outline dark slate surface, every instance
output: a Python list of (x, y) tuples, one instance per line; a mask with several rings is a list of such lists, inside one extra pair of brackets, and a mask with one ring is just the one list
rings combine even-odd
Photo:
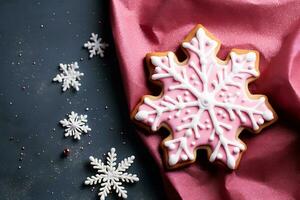
[[(128, 115), (118, 68), (108, 16), (108, 2), (99, 0), (46, 0), (42, 1), (18, 0), (0, 0), (0, 7), (0, 153), (0, 199), (16, 200), (79, 199), (97, 199), (98, 188), (83, 186), (83, 180), (95, 172), (88, 164), (88, 156), (93, 155), (100, 158), (112, 147), (116, 147), (119, 160), (130, 155), (136, 155), (136, 161), (129, 171), (133, 173), (137, 173), (141, 180), (135, 184), (125, 184), (128, 191), (129, 199), (163, 199), (162, 184), (156, 168), (128, 124)], [(79, 92), (69, 91), (62, 93), (60, 84), (51, 82), (52, 78), (58, 73), (58, 63), (69, 63), (79, 61), (80, 69), (86, 75), (81, 79), (82, 86)], [(71, 138), (63, 138), (63, 129), (59, 126), (58, 121), (64, 118), (71, 110), (88, 115), (89, 125), (92, 129), (91, 133), (83, 136), (80, 141), (75, 141)], [(99, 33), (110, 45), (103, 60), (98, 57), (88, 60), (88, 51), (81, 46), (89, 39), (91, 32)], [(71, 148), (70, 156), (62, 159), (61, 154), (65, 148)], [(118, 199), (116, 195), (110, 195), (108, 199)]]

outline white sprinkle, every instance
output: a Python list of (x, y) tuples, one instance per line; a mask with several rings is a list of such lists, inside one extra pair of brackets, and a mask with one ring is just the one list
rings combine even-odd
[(190, 101), (190, 98), (188, 97), (184, 97), (185, 101), (188, 102)]
[(147, 120), (151, 123), (155, 122), (154, 121), (154, 118), (150, 118)]
[(182, 156), (181, 154), (181, 158), (184, 162), (185, 161), (188, 159), (187, 155), (183, 154)]
[(264, 119), (260, 117), (258, 120), (258, 124), (262, 125), (264, 123)]
[(192, 130), (190, 129), (188, 129), (185, 134), (188, 138), (189, 137), (192, 135)]
[(233, 151), (234, 154), (238, 154), (240, 151), (241, 150), (237, 147), (235, 147), (234, 146)]
[(223, 157), (224, 156), (220, 153), (218, 153), (217, 156), (218, 159), (222, 159)]
[(162, 69), (160, 67), (156, 67), (155, 70), (156, 73), (160, 72)]
[(173, 144), (169, 144), (168, 147), (170, 150), (173, 150), (177, 147)]
[(247, 62), (251, 62), (255, 61), (256, 57), (256, 54), (253, 52), (251, 52), (246, 55), (246, 60)]

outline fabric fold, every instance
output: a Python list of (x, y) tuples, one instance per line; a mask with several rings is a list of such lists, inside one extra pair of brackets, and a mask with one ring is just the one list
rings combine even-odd
[[(300, 199), (299, 187), (300, 183), (300, 140), (299, 127), (297, 123), (300, 119), (300, 2), (296, 0), (267, 1), (251, 0), (244, 1), (232, 0), (195, 0), (191, 1), (179, 0), (168, 1), (156, 0), (149, 1), (137, 0), (111, 0), (111, 23), (125, 91), (128, 103), (128, 109), (131, 111), (143, 95), (152, 94), (145, 71), (144, 60), (146, 53), (158, 51), (176, 51), (184, 38), (195, 25), (202, 24), (221, 41), (222, 46), (218, 56), (224, 59), (232, 48), (253, 49), (260, 52), (260, 78), (250, 85), (251, 93), (266, 94), (280, 118), (277, 123), (265, 129), (258, 136), (245, 131), (240, 135), (248, 147), (241, 160), (239, 168), (232, 172), (221, 166), (211, 164), (203, 158), (198, 158), (194, 164), (174, 171), (169, 171), (163, 166), (164, 159), (160, 153), (160, 144), (163, 138), (159, 133), (151, 134), (138, 130), (138, 134), (159, 167), (164, 183), (166, 194), (169, 199), (206, 200), (250, 200), (254, 199), (291, 200)], [(205, 152), (199, 151), (198, 156), (205, 157)]]

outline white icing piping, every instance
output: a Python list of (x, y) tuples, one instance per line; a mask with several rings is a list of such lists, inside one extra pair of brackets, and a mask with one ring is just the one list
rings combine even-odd
[[(176, 164), (179, 160), (181, 153), (184, 152), (183, 156), (185, 155), (187, 156), (186, 159), (182, 159), (184, 160), (187, 160), (187, 158), (191, 160), (195, 159), (194, 158), (194, 154), (190, 152), (187, 146), (187, 138), (185, 137), (181, 137), (173, 140), (171, 140), (167, 141), (163, 144), (171, 150), (175, 148), (176, 148), (174, 144), (179, 142), (179, 144), (177, 152), (174, 154), (169, 155), (169, 165), (172, 166)], [(182, 157), (184, 158), (186, 157)]]
[[(190, 84), (187, 76), (186, 73), (183, 73), (183, 75), (180, 75), (176, 70), (174, 58), (174, 53), (170, 52), (169, 52), (167, 56), (169, 63), (170, 67), (167, 66), (161, 62), (161, 58), (160, 57), (152, 56), (151, 59), (152, 64), (160, 67), (168, 73), (169, 74), (161, 74), (163, 73), (158, 74), (154, 74), (152, 75), (152, 79), (155, 80), (168, 77), (172, 77), (175, 80), (182, 83), (171, 88), (169, 88), (170, 90), (181, 89), (186, 89), (190, 91), (193, 95), (197, 96), (197, 97), (201, 95), (202, 94), (198, 92), (196, 88), (195, 88)], [(181, 69), (184, 69), (182, 66)]]
[[(230, 67), (218, 64), (215, 56), (214, 51), (217, 46), (217, 42), (213, 40), (206, 35), (204, 30), (201, 28), (196, 32), (196, 37), (192, 38), (191, 42), (183, 42), (183, 47), (192, 51), (198, 56), (200, 62), (198, 65), (191, 60), (186, 67), (179, 66), (175, 61), (175, 54), (169, 51), (167, 55), (163, 57), (157, 56), (152, 56), (151, 61), (155, 67), (155, 74), (151, 75), (153, 80), (171, 78), (179, 83), (179, 84), (169, 86), (168, 90), (187, 90), (198, 100), (194, 101), (184, 102), (182, 96), (178, 95), (175, 100), (169, 96), (165, 96), (158, 106), (148, 98), (144, 98), (144, 103), (154, 109), (149, 111), (141, 110), (135, 116), (137, 120), (146, 120), (149, 115), (156, 115), (154, 120), (150, 121), (152, 130), (156, 131), (159, 125), (159, 120), (163, 113), (168, 112), (177, 111), (175, 116), (179, 117), (183, 109), (190, 107), (198, 107), (199, 111), (195, 114), (191, 114), (182, 118), (182, 122), (192, 119), (191, 122), (177, 126), (174, 131), (180, 131), (185, 130), (185, 136), (164, 142), (166, 147), (174, 147), (174, 143), (181, 141), (177, 152), (169, 157), (169, 164), (174, 165), (179, 161), (181, 152), (184, 150), (188, 157), (182, 156), (182, 160), (195, 158), (189, 151), (187, 147), (187, 139), (193, 131), (195, 139), (200, 139), (200, 134), (198, 128), (201, 126), (200, 121), (204, 111), (208, 111), (213, 127), (208, 141), (213, 141), (216, 134), (219, 140), (209, 160), (212, 162), (217, 158), (221, 160), (223, 156), (220, 153), (220, 147), (222, 146), (226, 155), (227, 164), (231, 169), (235, 168), (235, 160), (228, 146), (234, 146), (233, 150), (233, 154), (237, 154), (241, 150), (246, 149), (243, 144), (233, 141), (228, 140), (224, 134), (224, 130), (230, 131), (233, 127), (217, 120), (215, 110), (215, 106), (228, 111), (230, 121), (236, 120), (236, 115), (242, 122), (246, 122), (245, 113), (248, 116), (254, 130), (259, 130), (258, 123), (263, 124), (264, 120), (260, 118), (257, 122), (254, 115), (260, 115), (266, 120), (270, 120), (274, 118), (273, 114), (270, 110), (260, 111), (259, 107), (266, 101), (265, 98), (260, 98), (258, 102), (253, 108), (239, 105), (233, 102), (220, 102), (215, 99), (215, 95), (219, 93), (222, 89), (226, 91), (230, 85), (243, 91), (244, 86), (242, 80), (248, 78), (246, 74), (256, 77), (260, 73), (253, 67), (256, 59), (256, 54), (252, 52), (240, 55), (232, 52), (230, 54), (232, 67)], [(187, 67), (191, 67), (202, 83), (202, 91), (191, 84), (187, 72)], [(216, 79), (211, 81), (213, 87), (213, 91), (209, 91), (209, 78), (213, 67), (217, 67)], [(163, 63), (163, 59), (168, 59), (169, 66)], [(198, 44), (198, 48), (191, 44), (197, 40)], [(247, 69), (241, 67), (248, 61)], [(234, 78), (241, 79), (241, 81), (235, 81)], [(204, 46), (208, 44), (209, 48)], [(245, 59), (241, 58), (245, 55)], [(210, 68), (207, 70), (207, 65)]]

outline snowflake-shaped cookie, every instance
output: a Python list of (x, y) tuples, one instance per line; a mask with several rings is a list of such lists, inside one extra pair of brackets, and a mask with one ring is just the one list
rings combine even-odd
[(87, 185), (93, 185), (100, 184), (100, 190), (98, 194), (101, 200), (104, 200), (111, 191), (112, 189), (115, 190), (119, 197), (127, 198), (127, 192), (122, 184), (124, 182), (131, 182), (131, 183), (139, 181), (139, 179), (136, 174), (131, 174), (126, 172), (134, 161), (135, 157), (133, 156), (123, 159), (118, 165), (116, 164), (117, 156), (115, 148), (111, 148), (110, 152), (108, 152), (107, 161), (107, 166), (99, 159), (95, 158), (92, 156), (89, 157), (92, 167), (97, 170), (97, 174), (95, 176), (87, 177), (84, 183)]
[(80, 140), (82, 133), (86, 133), (89, 131), (91, 131), (91, 127), (90, 129), (87, 124), (88, 120), (87, 119), (87, 115), (79, 115), (76, 113), (72, 111), (69, 115), (68, 113), (68, 119), (64, 119), (60, 121), (60, 123), (64, 128), (65, 126), (65, 137), (72, 136), (76, 139)]
[(251, 95), (247, 87), (248, 83), (259, 76), (258, 63), (259, 54), (255, 51), (233, 49), (225, 61), (218, 59), (216, 55), (220, 47), (220, 42), (216, 39), (202, 26), (198, 25), (189, 35), (183, 43), (182, 46), (189, 58), (183, 62), (179, 62), (173, 52), (155, 53), (147, 55), (147, 62), (153, 69), (151, 78), (155, 81), (160, 81), (164, 87), (161, 95), (157, 97), (151, 96), (144, 96), (141, 103), (137, 106), (133, 113), (133, 117), (147, 126), (151, 127), (151, 131), (156, 131), (162, 126), (166, 127), (172, 134), (162, 142), (167, 158), (167, 164), (169, 168), (174, 168), (180, 165), (194, 162), (196, 158), (196, 150), (199, 148), (207, 148), (209, 159), (212, 163), (216, 160), (226, 164), (230, 169), (235, 169), (246, 146), (238, 137), (241, 131), (245, 128), (258, 132), (264, 127), (272, 122), (276, 120), (276, 115), (268, 102), (266, 97), (262, 95)]
[(79, 91), (79, 86), (80, 88), (81, 84), (79, 81), (81, 76), (85, 76), (83, 75), (85, 74), (78, 71), (79, 67), (77, 62), (73, 62), (75, 63), (67, 64), (61, 64), (59, 65), (61, 73), (56, 75), (57, 76), (53, 78), (53, 81), (57, 81), (61, 83), (62, 81), (62, 90), (65, 91), (70, 88), (72, 87), (77, 91)]
[(88, 48), (90, 54), (89, 57), (91, 58), (96, 55), (100, 55), (100, 57), (104, 57), (104, 49), (108, 47), (110, 45), (106, 44), (108, 43), (102, 42), (102, 38), (98, 38), (98, 34), (91, 33), (90, 41), (86, 42), (84, 45), (85, 48)]

